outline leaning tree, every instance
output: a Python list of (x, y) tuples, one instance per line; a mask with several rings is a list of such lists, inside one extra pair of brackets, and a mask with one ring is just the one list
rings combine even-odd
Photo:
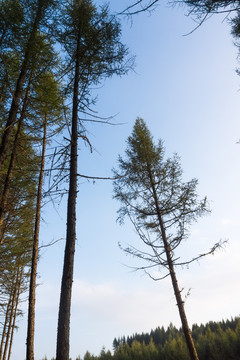
[[(190, 224), (209, 212), (206, 198), (199, 200), (196, 192), (197, 180), (193, 179), (185, 183), (182, 179), (182, 171), (177, 154), (171, 159), (164, 159), (164, 148), (161, 140), (156, 146), (144, 121), (138, 117), (135, 124), (132, 135), (127, 140), (127, 148), (125, 154), (126, 158), (119, 157), (119, 170), (114, 170), (114, 174), (117, 178), (114, 183), (114, 197), (122, 203), (119, 212), (119, 220), (123, 221), (126, 215), (130, 219), (144, 246), (139, 249), (131, 245), (122, 249), (127, 253), (132, 255), (144, 262), (137, 268), (145, 271), (153, 280), (159, 280), (170, 276), (189, 353), (192, 360), (197, 360), (198, 356), (193, 341), (185, 312), (184, 305), (176, 274), (176, 267), (187, 265), (210, 253), (214, 252), (222, 243), (216, 243), (208, 253), (202, 254), (190, 260), (181, 260), (176, 253), (178, 248), (188, 236)], [(162, 271), (159, 277), (155, 276), (156, 271)]]

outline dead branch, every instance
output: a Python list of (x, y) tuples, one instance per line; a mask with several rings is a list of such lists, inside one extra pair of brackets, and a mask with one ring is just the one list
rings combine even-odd
[[(143, 5), (142, 2), (143, 4), (143, 0), (139, 0), (137, 1), (131, 5), (130, 5), (125, 9), (121, 12), (120, 11), (119, 15), (125, 15), (130, 16), (138, 14), (146, 11), (150, 12), (154, 10), (157, 5), (156, 5), (159, 0), (152, 0), (147, 3), (149, 4)], [(136, 8), (139, 4), (140, 8), (139, 10), (133, 10), (132, 12), (132, 9)]]
[(90, 176), (81, 174), (77, 174), (77, 176), (84, 178), (95, 180), (116, 180), (120, 178), (121, 177), (102, 177)]

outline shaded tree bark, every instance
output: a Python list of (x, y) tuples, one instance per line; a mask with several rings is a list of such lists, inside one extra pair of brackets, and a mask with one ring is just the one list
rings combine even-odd
[(57, 345), (56, 360), (69, 360), (69, 345), (70, 323), (70, 313), (72, 289), (74, 257), (76, 236), (76, 209), (77, 187), (77, 162), (78, 124), (78, 103), (79, 81), (79, 72), (80, 40), (80, 30), (78, 34), (75, 67), (74, 89), (73, 96), (72, 119), (71, 142), (70, 171), (67, 217), (67, 226), (66, 241), (61, 289), (58, 320), (57, 341)]

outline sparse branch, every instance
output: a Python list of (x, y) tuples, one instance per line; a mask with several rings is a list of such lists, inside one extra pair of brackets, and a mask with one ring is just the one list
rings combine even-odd
[[(116, 180), (114, 186), (115, 198), (120, 201), (119, 219), (122, 223), (125, 216), (129, 218), (144, 247), (137, 248), (133, 245), (122, 249), (127, 253), (146, 263), (135, 268), (141, 270), (153, 280), (160, 280), (170, 276), (189, 353), (191, 360), (199, 360), (185, 313), (184, 304), (175, 269), (176, 265), (188, 265), (209, 254), (213, 254), (223, 244), (219, 242), (214, 245), (209, 252), (201, 254), (186, 262), (181, 262), (180, 257), (174, 253), (188, 235), (190, 225), (200, 217), (209, 213), (208, 205), (206, 199), (198, 200), (196, 188), (197, 180), (193, 179), (185, 184), (182, 179), (182, 170), (180, 166), (179, 159), (176, 155), (171, 159), (164, 160), (164, 149), (161, 141), (155, 146), (151, 135), (143, 119), (137, 118), (131, 135), (127, 140), (127, 148), (125, 152), (125, 158), (119, 157), (119, 172), (115, 171), (115, 175), (125, 171), (126, 175), (122, 180)], [(167, 274), (157, 277), (154, 272), (155, 268), (167, 270)]]
[(91, 118), (81, 118), (80, 120), (83, 122), (93, 122), (106, 124), (111, 125), (122, 125), (125, 123), (114, 123), (109, 121), (115, 118), (117, 114), (108, 117), (104, 117), (94, 114), (94, 111), (92, 109), (88, 109), (92, 112), (89, 112), (82, 110), (82, 114), (89, 116), (91, 116)]
[(102, 177), (92, 176), (80, 174), (77, 174), (78, 177), (87, 178), (85, 179), (100, 180), (111, 180), (113, 181), (119, 179), (119, 177)]
[(62, 238), (52, 241), (48, 244), (39, 246), (39, 249), (47, 248), (54, 245), (59, 242), (65, 240), (64, 238)]
[(169, 275), (170, 277), (170, 273), (166, 274), (166, 275), (161, 277), (157, 277), (157, 278), (152, 276), (150, 273), (145, 270), (145, 272), (151, 279), (155, 281), (159, 281), (164, 279), (168, 277)]
[(204, 257), (208, 255), (214, 255), (216, 251), (224, 248), (224, 246), (229, 242), (226, 240), (222, 241), (220, 241), (215, 244), (214, 245), (208, 252), (201, 254), (195, 257), (189, 261), (182, 262), (180, 263), (176, 263), (175, 261), (174, 265), (179, 266), (183, 266), (188, 265), (194, 262), (199, 260)]
[(139, 0), (130, 5), (121, 12), (120, 11), (120, 15), (125, 15), (130, 16), (135, 15), (141, 13), (145, 11), (153, 11), (159, 0), (150, 0), (146, 2), (146, 0)]
[(195, 32), (199, 27), (201, 27), (204, 22), (205, 22), (209, 15), (209, 13), (206, 13), (200, 21), (197, 26), (192, 29), (194, 30), (192, 30), (186, 34), (182, 35), (184, 36), (188, 36)]

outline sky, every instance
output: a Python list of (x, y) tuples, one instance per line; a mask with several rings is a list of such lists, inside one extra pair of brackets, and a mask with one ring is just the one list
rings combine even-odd
[[(127, 138), (131, 133), (135, 119), (139, 116), (145, 120), (156, 141), (160, 138), (164, 141), (167, 156), (177, 153), (181, 158), (184, 180), (199, 179), (199, 197), (207, 196), (212, 210), (211, 215), (201, 219), (191, 227), (190, 237), (179, 251), (185, 260), (206, 251), (221, 239), (229, 241), (225, 249), (194, 264), (188, 269), (178, 269), (177, 276), (184, 296), (191, 290), (185, 304), (190, 325), (231, 318), (239, 315), (240, 289), (238, 285), (240, 273), (239, 261), (240, 247), (239, 203), (240, 195), (240, 145), (236, 144), (240, 136), (240, 79), (237, 75), (237, 49), (234, 45), (229, 23), (220, 16), (211, 18), (190, 35), (184, 36), (197, 26), (193, 19), (186, 16), (187, 10), (183, 8), (172, 8), (162, 1), (160, 6), (150, 15), (146, 13), (136, 16), (132, 20), (122, 19), (122, 39), (136, 59), (136, 68), (125, 77), (108, 79), (99, 89), (96, 109), (101, 116), (115, 115), (116, 126), (95, 124), (88, 124), (88, 135), (95, 149), (92, 154), (81, 143), (78, 161), (79, 173), (98, 176), (111, 176), (111, 170), (117, 163), (118, 154), (124, 154)], [(140, 272), (133, 272), (129, 267), (137, 264), (135, 259), (127, 256), (118, 248), (118, 242), (136, 244), (139, 240), (128, 222), (122, 226), (116, 223), (118, 204), (112, 197), (112, 183), (108, 181), (91, 182), (81, 179), (79, 183), (77, 210), (77, 235), (71, 317), (71, 332), (70, 355), (73, 360), (79, 355), (83, 356), (86, 351), (98, 355), (103, 347), (112, 350), (113, 338), (151, 331), (158, 326), (167, 327), (171, 322), (179, 328), (180, 322), (174, 297), (169, 278), (157, 283)], [(64, 251), (64, 242), (66, 226), (66, 199), (58, 205), (44, 207), (42, 212), (41, 245), (60, 239), (54, 246), (43, 248), (39, 262), (36, 313), (35, 360), (41, 360), (45, 355), (50, 359), (55, 356), (58, 308)], [(23, 303), (24, 317), (19, 319), (13, 347), (12, 360), (24, 359), (25, 355), (27, 303)], [(120, 10), (128, 1), (110, 0), (110, 6), (113, 11)]]

